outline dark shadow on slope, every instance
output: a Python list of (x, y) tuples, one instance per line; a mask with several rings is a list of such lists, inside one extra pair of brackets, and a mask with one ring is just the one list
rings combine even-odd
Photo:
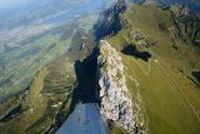
[(97, 67), (97, 52), (98, 51), (94, 50), (94, 53), (82, 61), (77, 60), (75, 63), (75, 71), (78, 82), (78, 84), (73, 93), (72, 100), (71, 110), (73, 111), (73, 110), (78, 103), (98, 103), (99, 105), (99, 88), (97, 79), (96, 75)]
[(192, 72), (192, 75), (198, 82), (200, 85), (200, 71), (196, 71)]
[(22, 114), (23, 111), (22, 106), (21, 104), (18, 105), (12, 108), (7, 112), (3, 115), (1, 116), (0, 117), (0, 123), (4, 123), (5, 122), (10, 121), (10, 120), (15, 118)]
[(130, 55), (136, 57), (134, 58), (138, 58), (143, 60), (147, 62), (148, 62), (149, 58), (151, 58), (152, 57), (150, 53), (146, 51), (145, 52), (141, 52), (137, 50), (135, 46), (129, 45), (125, 47), (121, 52), (127, 55)]

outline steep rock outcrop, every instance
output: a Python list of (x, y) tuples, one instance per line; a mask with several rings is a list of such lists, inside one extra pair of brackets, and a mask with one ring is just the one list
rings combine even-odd
[(125, 12), (125, 11), (127, 7), (125, 0), (118, 0), (115, 5), (101, 13), (99, 17), (98, 22), (94, 27), (95, 31), (94, 33), (96, 37), (97, 41), (98, 40), (108, 35), (114, 34), (118, 32), (120, 29), (121, 31), (122, 23), (120, 18), (120, 14), (124, 12)]
[[(134, 113), (135, 107), (130, 94), (129, 93), (126, 83), (126, 79), (124, 73), (124, 66), (122, 62), (122, 59), (120, 55), (110, 44), (105, 41), (100, 41), (99, 49), (100, 53), (98, 57), (98, 71), (99, 81), (98, 81), (100, 88), (101, 110), (102, 115), (107, 119), (112, 121), (113, 122), (126, 130), (130, 133), (144, 133), (144, 131), (140, 130), (140, 128), (139, 124), (134, 118)], [(144, 123), (139, 123), (142, 124)]]
[(188, 38), (193, 44), (200, 47), (200, 17), (193, 13), (190, 9), (185, 6), (179, 5), (175, 5), (177, 6), (172, 6), (171, 9), (172, 18), (175, 24), (176, 31), (175, 34), (176, 38), (180, 38), (180, 39), (184, 40)]

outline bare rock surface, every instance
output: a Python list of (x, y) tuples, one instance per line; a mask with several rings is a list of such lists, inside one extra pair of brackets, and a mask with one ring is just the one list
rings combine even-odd
[(126, 84), (126, 79), (124, 75), (124, 66), (122, 62), (122, 59), (120, 55), (110, 44), (105, 41), (100, 41), (99, 50), (100, 50), (100, 54), (98, 57), (98, 68), (99, 82), (98, 80), (101, 90), (100, 89), (101, 107), (101, 114), (107, 119), (112, 121), (113, 122), (126, 130), (130, 133), (138, 133), (143, 131), (138, 130), (137, 123), (134, 119), (134, 107), (135, 107), (133, 103)]

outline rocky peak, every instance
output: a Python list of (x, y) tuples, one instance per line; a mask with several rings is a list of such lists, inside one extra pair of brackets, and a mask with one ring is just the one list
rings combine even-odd
[(126, 10), (127, 6), (125, 0), (118, 0), (114, 6), (114, 12), (117, 13), (122, 13)]
[(175, 6), (171, 6), (170, 11), (171, 9), (172, 18), (174, 22), (175, 26), (177, 32), (176, 32), (179, 38), (183, 40), (189, 39), (193, 44), (200, 47), (200, 42), (199, 44), (200, 36), (200, 17), (198, 16), (190, 10), (187, 6), (179, 5), (173, 5)]
[(96, 37), (97, 41), (98, 40), (108, 35), (111, 35), (116, 33), (121, 29), (122, 25), (122, 23), (120, 18), (120, 14), (125, 12), (125, 11), (127, 7), (125, 0), (118, 0), (115, 5), (114, 5), (110, 8), (101, 13), (99, 17), (98, 22), (94, 27), (95, 31), (94, 33)]

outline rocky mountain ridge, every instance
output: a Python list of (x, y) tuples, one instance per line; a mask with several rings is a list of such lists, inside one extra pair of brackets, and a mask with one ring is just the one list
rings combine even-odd
[[(145, 127), (146, 119), (145, 121), (142, 113), (141, 106), (138, 102), (134, 101), (134, 96), (129, 92), (134, 92), (134, 84), (128, 87), (128, 82), (125, 70), (127, 68), (135, 68), (142, 62), (131, 52), (126, 54), (130, 56), (124, 55), (114, 48), (117, 45), (124, 47), (122, 44), (110, 43), (106, 41), (100, 41), (98, 48), (99, 50), (99, 54), (97, 58), (97, 71), (99, 89), (100, 93), (99, 92), (101, 111), (102, 115), (115, 127), (116, 126), (123, 129), (132, 134), (144, 134), (148, 133)], [(50, 98), (47, 109), (45, 110), (45, 115), (34, 123), (28, 130), (34, 132), (38, 128), (37, 124), (42, 124), (48, 116), (50, 119), (49, 123), (50, 128), (46, 131), (52, 130), (51, 125), (58, 125), (57, 121), (62, 122), (67, 115), (70, 109), (66, 106), (71, 104), (72, 92), (74, 88), (72, 83), (76, 81), (76, 79), (71, 80), (71, 83), (67, 84), (66, 79), (73, 77), (68, 74), (63, 76), (62, 70), (61, 73), (57, 71), (58, 63), (53, 63), (53, 66), (50, 72), (51, 75), (47, 75), (44, 80), (44, 89), (41, 93)], [(101, 22), (97, 28), (99, 34), (98, 38), (102, 38), (106, 36), (112, 36), (116, 34), (121, 30), (123, 21), (121, 18), (122, 13), (126, 11), (126, 6), (124, 0), (119, 0), (115, 5), (106, 11)], [(174, 22), (178, 24), (173, 27), (170, 32), (174, 35), (174, 40), (185, 39), (185, 36), (195, 40), (191, 40), (193, 43), (198, 42), (198, 32), (199, 30), (197, 21), (190, 20), (185, 23), (186, 19), (190, 16), (185, 8), (180, 10), (179, 7), (174, 10), (172, 7), (171, 12), (174, 16)], [(69, 50), (75, 59), (84, 58), (91, 54), (92, 48), (91, 41), (84, 38), (87, 34), (77, 31), (77, 37), (72, 40), (72, 46)], [(148, 50), (152, 45), (140, 33), (140, 31), (130, 29), (131, 33), (130, 35), (133, 39), (134, 44), (129, 45), (124, 51), (129, 50), (135, 50), (132, 45), (141, 46)], [(84, 66), (86, 69), (80, 79), (88, 79), (93, 73), (90, 68), (92, 63), (89, 58), (89, 62), (86, 65), (81, 62), (76, 62), (78, 66), (74, 69), (78, 70)], [(94, 78), (92, 76), (90, 81), (86, 84), (85, 80), (81, 82), (80, 90), (76, 93), (80, 94), (83, 87), (85, 92), (86, 90), (94, 88), (89, 88), (85, 85), (90, 85)], [(148, 78), (155, 74), (150, 75), (152, 60), (148, 60), (144, 60), (148, 65)], [(141, 66), (142, 70), (138, 71), (139, 73), (145, 72), (145, 62)], [(123, 63), (124, 57), (129, 57), (128, 63)], [(75, 75), (73, 71), (74, 66), (70, 64), (72, 72), (66, 72)], [(27, 108), (28, 112), (33, 113), (33, 107)], [(69, 94), (64, 95), (63, 92), (66, 92), (66, 88), (69, 89)], [(155, 64), (159, 64), (159, 60), (154, 59)], [(135, 77), (131, 72), (129, 77)], [(81, 71), (77, 71), (77, 75), (82, 72), (82, 68)], [(78, 95), (79, 100), (80, 96), (84, 98), (86, 96)], [(139, 64), (137, 65), (132, 63), (133, 61)], [(161, 90), (162, 87), (158, 87), (160, 92)], [(157, 105), (156, 106), (155, 110), (159, 109)], [(55, 115), (57, 120), (54, 123)], [(162, 123), (163, 123), (163, 120), (157, 120)], [(67, 70), (64, 65), (63, 70)], [(139, 0), (134, 0), (135, 2), (139, 2)], [(35, 80), (40, 81), (37, 77)], [(80, 37), (80, 41), (76, 39)], [(77, 53), (77, 57), (75, 57), (75, 53)], [(166, 90), (166, 94), (170, 91)], [(77, 94), (73, 95), (77, 98)], [(137, 119), (142, 116), (142, 119)], [(153, 92), (154, 88), (150, 91)], [(88, 73), (88, 76), (84, 75)], [(151, 98), (157, 98), (155, 96)], [(57, 111), (60, 111), (56, 115)], [(62, 63), (63, 60), (59, 61)], [(44, 129), (42, 125), (42, 130)], [(39, 97), (41, 100), (40, 94)], [(91, 72), (91, 74), (87, 72)]]
[[(200, 22), (200, 17), (193, 13), (188, 7), (181, 5), (173, 5), (175, 6), (171, 6), (170, 12), (171, 10), (172, 19), (175, 25), (174, 34), (175, 38), (178, 38), (182, 40), (187, 41), (187, 39), (189, 39), (188, 41), (192, 42), (195, 46), (200, 47), (200, 25), (199, 20)], [(172, 29), (171, 29), (172, 31), (174, 30)]]
[(142, 121), (137, 120), (139, 115), (137, 113), (136, 102), (133, 102), (128, 88), (126, 84), (126, 79), (124, 73), (124, 67), (121, 56), (120, 55), (108, 42), (101, 40), (99, 45), (99, 49), (100, 53), (98, 57), (97, 63), (98, 71), (98, 76), (99, 80), (98, 81), (100, 88), (100, 99), (101, 113), (106, 119), (123, 128), (127, 131), (132, 134), (145, 134), (146, 132), (144, 128), (144, 120)]

